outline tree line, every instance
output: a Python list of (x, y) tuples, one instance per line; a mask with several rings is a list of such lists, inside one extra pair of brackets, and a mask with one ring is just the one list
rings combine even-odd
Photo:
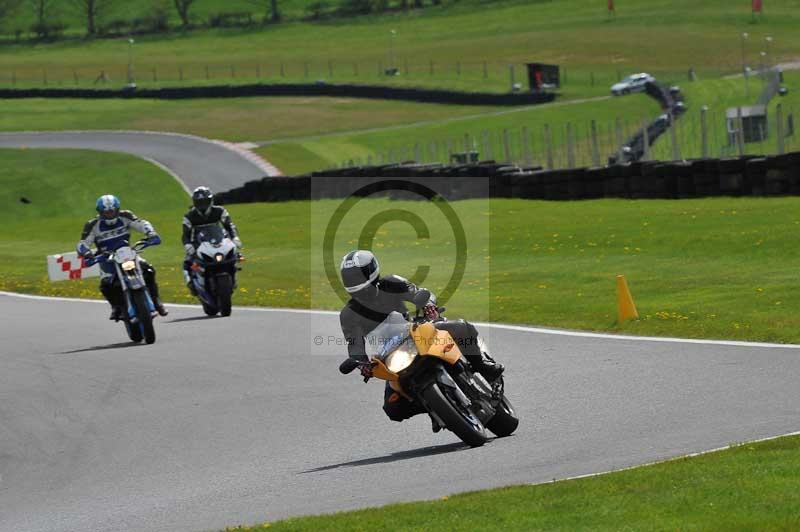
[[(174, 13), (179, 21), (177, 28), (247, 26), (257, 23), (259, 17), (262, 24), (275, 24), (284, 21), (284, 15), (278, 0), (246, 0), (258, 10), (255, 15), (249, 12), (221, 12), (210, 15), (206, 21), (199, 22), (193, 15), (192, 10), (199, 0), (153, 0), (144, 16), (128, 19), (109, 19), (114, 7), (123, 5), (131, 0), (0, 0), (0, 30), (16, 32), (18, 40), (26, 30), (39, 39), (51, 39), (60, 37), (67, 27), (60, 18), (68, 13), (73, 18), (81, 18), (86, 36), (91, 36), (151, 33), (160, 33), (170, 31), (170, 18)], [(442, 0), (421, 0), (338, 0), (334, 2), (317, 0), (306, 6), (304, 19), (311, 20), (415, 9), (442, 4)], [(29, 28), (10, 28), (9, 22), (22, 14), (26, 14), (34, 21)]]

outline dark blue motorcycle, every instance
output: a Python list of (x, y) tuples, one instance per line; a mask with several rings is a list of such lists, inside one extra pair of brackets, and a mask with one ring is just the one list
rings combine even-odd
[(233, 242), (224, 230), (215, 224), (200, 227), (196, 229), (197, 248), (190, 268), (190, 279), (205, 312), (209, 317), (218, 314), (230, 317), (232, 309), (232, 296), (236, 287), (236, 274), (240, 269), (237, 264), (243, 259)]

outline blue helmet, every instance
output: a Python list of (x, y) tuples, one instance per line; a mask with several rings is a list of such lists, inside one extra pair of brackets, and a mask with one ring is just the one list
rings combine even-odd
[(105, 220), (112, 221), (118, 216), (120, 208), (120, 201), (116, 196), (107, 194), (99, 197), (96, 202), (96, 209), (99, 215)]

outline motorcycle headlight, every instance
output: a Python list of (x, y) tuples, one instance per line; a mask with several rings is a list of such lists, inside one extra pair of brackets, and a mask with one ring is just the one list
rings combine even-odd
[(126, 261), (122, 263), (121, 268), (125, 271), (131, 271), (135, 269), (135, 262), (133, 261)]
[(413, 362), (415, 355), (404, 349), (398, 349), (387, 356), (384, 362), (388, 370), (394, 373), (398, 373), (404, 370)]
[(221, 253), (217, 253), (215, 256), (216, 263), (217, 262), (222, 262), (224, 258), (222, 254)]

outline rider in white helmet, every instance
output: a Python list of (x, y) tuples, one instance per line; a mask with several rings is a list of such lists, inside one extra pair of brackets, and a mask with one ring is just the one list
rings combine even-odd
[[(404, 303), (412, 303), (417, 292), (423, 290), (404, 278), (396, 275), (380, 277), (380, 267), (377, 259), (371, 251), (355, 250), (344, 256), (340, 268), (342, 281), (351, 298), (340, 313), (340, 323), (348, 348), (349, 357), (360, 363), (368, 361), (365, 345), (365, 337), (394, 311), (408, 316), (408, 310)], [(474, 370), (480, 373), (490, 382), (495, 380), (504, 372), (504, 366), (496, 363), (480, 350), (477, 339), (479, 333), (472, 324), (463, 320), (447, 321), (439, 315), (435, 297), (431, 294), (431, 298), (423, 310), (429, 319), (436, 321), (436, 327), (449, 332)], [(421, 405), (415, 404), (392, 390), (387, 381), (383, 409), (391, 420), (400, 421), (426, 411)], [(366, 377), (371, 377), (371, 366), (361, 364), (361, 373)]]

